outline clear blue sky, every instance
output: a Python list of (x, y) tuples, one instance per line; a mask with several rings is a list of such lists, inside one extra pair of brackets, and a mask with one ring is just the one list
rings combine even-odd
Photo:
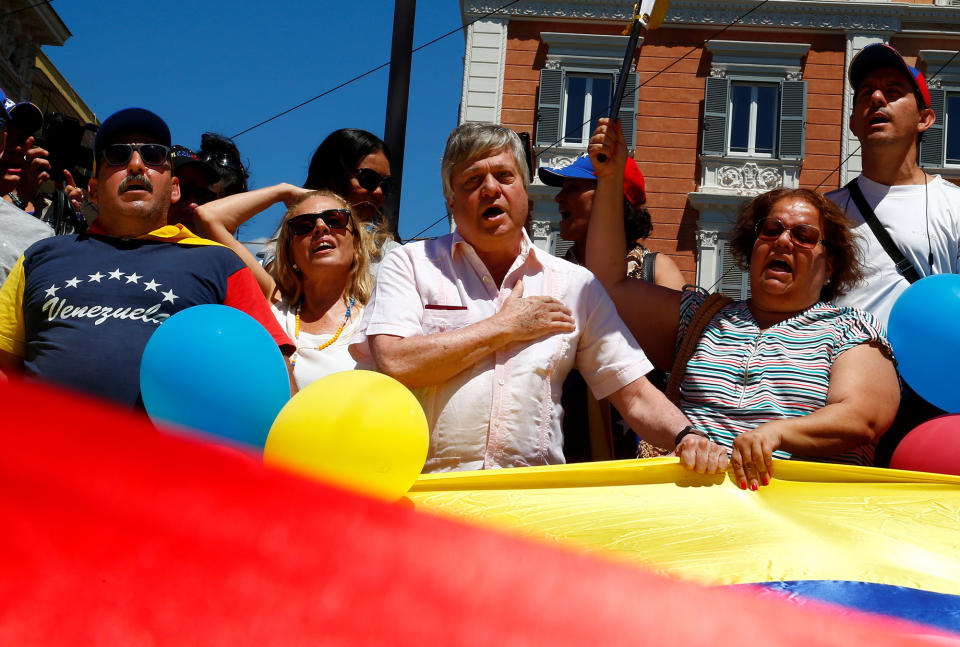
[[(103, 0), (88, 2), (60, 0), (52, 4), (73, 34), (63, 47), (45, 47), (45, 52), (101, 120), (121, 107), (139, 105), (159, 113), (170, 125), (174, 142), (198, 149), (201, 133), (208, 130), (231, 135), (390, 60), (394, 0), (313, 1), (277, 0), (266, 2), (252, 0), (138, 3)], [(444, 214), (438, 166), (447, 133), (456, 126), (461, 92), (464, 36), (461, 31), (413, 55), (400, 225), (401, 237), (412, 237)], [(251, 189), (286, 181), (302, 185), (313, 149), (333, 130), (344, 127), (363, 128), (383, 137), (389, 72), (388, 67), (236, 139), (236, 143), (251, 168)], [(415, 47), (462, 25), (457, 0), (418, 0), (414, 38)], [(283, 211), (276, 207), (251, 221), (240, 233), (245, 240), (271, 235)], [(425, 235), (439, 235), (447, 232), (445, 219)]]

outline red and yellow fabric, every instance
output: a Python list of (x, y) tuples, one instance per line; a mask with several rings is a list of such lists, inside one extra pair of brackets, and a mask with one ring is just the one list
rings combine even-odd
[[(568, 515), (580, 525), (604, 526), (613, 521), (608, 511), (590, 523), (584, 489), (595, 490), (588, 500), (605, 502), (606, 512), (622, 499), (633, 517), (656, 513), (663, 492), (681, 489), (688, 503), (704, 500), (681, 520), (705, 523), (699, 537), (672, 544), (691, 559), (699, 542), (709, 541), (711, 492), (732, 500), (733, 488), (710, 486), (695, 477), (624, 486), (622, 477), (635, 478), (621, 467), (601, 469), (604, 478), (555, 470), (555, 480), (537, 474), (538, 488), (510, 487), (468, 496), (464, 490), (422, 489), (400, 504), (388, 504), (265, 468), (257, 457), (155, 431), (139, 416), (40, 385), (14, 382), (0, 386), (0, 404), (5, 423), (0, 430), (0, 509), (5, 529), (0, 535), (0, 644), (85, 645), (450, 645), (486, 647), (490, 645), (690, 645), (762, 643), (767, 646), (870, 645), (957, 645), (959, 636), (925, 626), (815, 603), (799, 608), (748, 589), (709, 588), (647, 572), (622, 555), (558, 537), (532, 541), (491, 529), (483, 518), (486, 495), (516, 498), (519, 504), (567, 499), (567, 508), (541, 512), (518, 504), (509, 526), (528, 525), (528, 533), (548, 537), (532, 527)], [(854, 479), (834, 482), (835, 510), (865, 504)], [(744, 509), (766, 507), (794, 484), (787, 477), (743, 502)], [(931, 486), (924, 499), (940, 497), (936, 480), (894, 474), (885, 489)], [(476, 510), (459, 509), (460, 522), (410, 508), (441, 510), (447, 496), (475, 503)], [(929, 553), (915, 551), (919, 538), (901, 556), (914, 569)], [(749, 556), (752, 531), (746, 531), (733, 552)], [(799, 530), (808, 519), (772, 515), (780, 523)], [(932, 525), (948, 522), (950, 513), (931, 506)], [(662, 462), (651, 469), (664, 475), (674, 467)], [(885, 509), (878, 501), (871, 509), (882, 516)], [(623, 496), (619, 487), (638, 488)]]

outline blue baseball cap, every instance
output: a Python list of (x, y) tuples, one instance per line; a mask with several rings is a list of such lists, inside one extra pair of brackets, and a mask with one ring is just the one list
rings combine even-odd
[(8, 99), (1, 87), (0, 89), (0, 125), (6, 126), (11, 119), (8, 108), (8, 105), (14, 105), (12, 101)]
[(94, 149), (95, 159), (99, 159), (103, 149), (117, 137), (132, 133), (138, 133), (150, 136), (157, 143), (170, 147), (171, 143), (170, 131), (166, 123), (156, 114), (143, 108), (131, 107), (116, 112), (109, 116), (100, 126), (96, 134), (94, 142)]
[[(574, 162), (567, 166), (558, 168), (542, 167), (538, 168), (538, 176), (541, 181), (548, 186), (561, 187), (565, 179), (572, 179), (597, 180), (589, 155), (585, 154), (577, 158)], [(625, 197), (633, 204), (639, 205), (646, 201), (644, 176), (632, 157), (628, 157), (625, 164), (623, 188)]]
[(560, 187), (565, 179), (579, 179), (596, 180), (596, 176), (591, 162), (589, 156), (585, 154), (580, 156), (572, 163), (567, 166), (554, 168), (548, 167), (542, 167), (538, 168), (538, 177), (545, 184), (549, 186)]

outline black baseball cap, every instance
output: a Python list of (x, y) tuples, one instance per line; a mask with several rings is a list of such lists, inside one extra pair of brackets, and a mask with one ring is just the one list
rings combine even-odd
[(158, 115), (146, 109), (135, 107), (131, 107), (116, 112), (109, 116), (100, 126), (95, 136), (94, 147), (95, 158), (99, 159), (104, 148), (116, 138), (129, 133), (139, 133), (150, 136), (157, 143), (171, 147), (171, 137), (169, 127)]
[(180, 145), (176, 145), (171, 147), (170, 153), (174, 172), (181, 168), (188, 166), (194, 166), (203, 173), (209, 183), (213, 184), (220, 180), (220, 177), (216, 170), (204, 161), (200, 160), (196, 153), (195, 153), (188, 148)]

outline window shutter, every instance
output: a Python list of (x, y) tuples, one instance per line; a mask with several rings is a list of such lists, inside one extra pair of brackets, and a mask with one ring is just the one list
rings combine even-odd
[(778, 158), (786, 160), (799, 160), (803, 158), (805, 137), (806, 87), (806, 81), (781, 81), (780, 86), (780, 117)]
[(925, 131), (920, 142), (919, 155), (920, 166), (925, 167), (939, 168), (944, 165), (945, 145), (945, 133), (944, 128), (945, 114), (946, 90), (930, 88), (931, 107), (935, 113), (936, 119), (933, 125)]
[(569, 249), (574, 246), (574, 242), (560, 238), (559, 232), (555, 232), (553, 241), (554, 245), (553, 255), (560, 258), (564, 257)]
[(737, 264), (729, 250), (729, 242), (725, 240), (719, 240), (717, 250), (719, 258), (719, 265), (720, 277), (717, 291), (736, 300), (748, 299), (750, 295), (749, 282), (749, 272), (744, 272)]
[[(636, 142), (636, 138), (637, 124), (636, 126), (638, 78), (636, 72), (629, 72), (625, 87), (622, 104), (618, 116), (623, 130), (626, 146), (629, 152), (634, 149)], [(617, 87), (619, 73), (613, 74), (613, 88)]]
[(726, 78), (714, 77), (706, 77), (702, 144), (702, 154), (707, 155), (724, 155), (726, 151), (726, 126), (728, 106), (729, 83)]
[(540, 72), (539, 100), (537, 117), (536, 146), (551, 146), (557, 143), (560, 138), (560, 117), (563, 89), (563, 70), (543, 68)]

